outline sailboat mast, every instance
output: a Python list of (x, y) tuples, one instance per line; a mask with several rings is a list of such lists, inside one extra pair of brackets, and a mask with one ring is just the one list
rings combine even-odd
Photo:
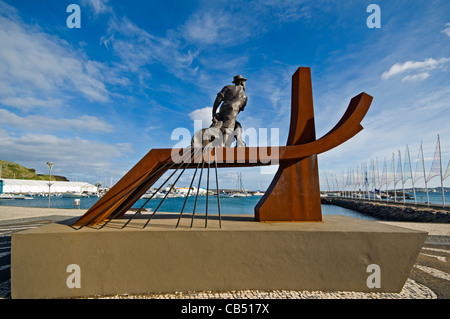
[(423, 171), (425, 183), (427, 199), (427, 206), (429, 206), (430, 205), (429, 196), (428, 188), (427, 183), (426, 173), (425, 169), (424, 158), (423, 152), (422, 141), (420, 147), (422, 161)]
[(403, 194), (403, 202), (404, 204), (406, 200), (405, 197), (406, 197), (404, 183), (404, 174), (402, 164), (401, 158), (401, 154), (400, 150), (398, 150), (399, 162), (399, 167), (401, 175), (402, 188)]
[(243, 172), (238, 172), (237, 175), (237, 181), (236, 188), (237, 188), (239, 192), (243, 192), (242, 174), (242, 173)]
[(443, 208), (445, 208), (445, 198), (443, 182), (442, 167), (441, 151), (440, 144), (440, 140), (439, 135), (438, 133), (438, 137), (439, 155), (440, 166), (439, 164), (440, 171), (441, 185), (442, 196), (443, 204)]
[(412, 172), (412, 169), (410, 155), (408, 144), (407, 147), (407, 152), (410, 169), (410, 172), (412, 184), (413, 190), (415, 206), (417, 203), (416, 194), (414, 180), (414, 176)]

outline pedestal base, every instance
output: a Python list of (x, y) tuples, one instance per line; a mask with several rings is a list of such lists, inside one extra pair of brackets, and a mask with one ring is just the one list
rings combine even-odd
[[(13, 298), (46, 298), (184, 291), (270, 290), (280, 289), (293, 290), (400, 292), (426, 238), (427, 233), (343, 216), (325, 215), (322, 222), (288, 222), (266, 223), (254, 222), (253, 217), (233, 216), (222, 216), (222, 229), (218, 228), (218, 220), (208, 219), (208, 228), (204, 228), (204, 219), (196, 218), (194, 227), (190, 228), (190, 216), (186, 215), (176, 230), (175, 226), (178, 215), (157, 213), (144, 230), (145, 219), (134, 219), (126, 228), (120, 229), (126, 219), (113, 220), (103, 229), (85, 227), (78, 231), (68, 226), (73, 220), (48, 225), (12, 234), (11, 289)], [(367, 286), (368, 276), (376, 276), (380, 280), (381, 288), (371, 288)], [(370, 267), (373, 263), (379, 266), (379, 272), (375, 275)], [(70, 288), (71, 284), (78, 280), (81, 288)], [(69, 267), (74, 264), (79, 266), (79, 271)]]

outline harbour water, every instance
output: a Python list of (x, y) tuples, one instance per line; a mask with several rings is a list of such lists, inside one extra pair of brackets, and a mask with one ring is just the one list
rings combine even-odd
[[(254, 215), (254, 207), (262, 196), (251, 196), (242, 198), (226, 197), (220, 197), (220, 208), (221, 214), (245, 214)], [(67, 198), (59, 196), (50, 196), (50, 208), (75, 209), (88, 209), (100, 198), (96, 197), (84, 197), (80, 198), (80, 206), (74, 206), (74, 198)], [(0, 206), (40, 207), (48, 207), (48, 197), (36, 197), (32, 199), (16, 199), (0, 200)], [(322, 213), (325, 215), (343, 215), (356, 218), (371, 220), (375, 220), (375, 218), (361, 214), (351, 210), (332, 205), (322, 205)], [(188, 198), (184, 211), (186, 213), (192, 213), (195, 205), (196, 209), (196, 214), (205, 214), (206, 210), (206, 196), (199, 196), (195, 204), (195, 195)], [(159, 212), (180, 212), (184, 202), (185, 198), (167, 198), (158, 209)], [(218, 215), (218, 205), (216, 196), (208, 196), (208, 215)], [(160, 203), (161, 199), (151, 199), (145, 206), (145, 208), (154, 211)], [(132, 208), (140, 208), (148, 200), (139, 199)]]
[[(443, 201), (442, 192), (429, 192), (429, 200), (430, 204), (435, 204), (442, 205)], [(427, 199), (427, 197), (426, 192), (416, 192), (416, 201), (419, 203), (426, 203)], [(445, 201), (447, 207), (450, 199), (450, 193), (446, 191), (444, 194), (445, 196)], [(414, 199), (407, 199), (406, 202), (413, 203), (414, 203)], [(412, 192), (408, 193), (412, 195)]]
[[(418, 203), (426, 203), (427, 201), (427, 195), (425, 191), (418, 191), (416, 192), (415, 201), (414, 199), (413, 193), (412, 191), (410, 192), (406, 192), (412, 197), (410, 198), (406, 198), (405, 201), (407, 203), (413, 203), (416, 201)], [(437, 192), (429, 191), (428, 195), (428, 199), (430, 204), (442, 205), (443, 201), (443, 199), (442, 192)], [(450, 194), (449, 192), (445, 192), (445, 200), (446, 206), (450, 206)], [(401, 191), (398, 191), (398, 196), (397, 200), (398, 204), (403, 202), (403, 198), (401, 198)], [(386, 202), (386, 198), (384, 198), (380, 200), (383, 202)], [(389, 199), (389, 202), (393, 202), (393, 199)], [(392, 193), (390, 193), (390, 196), (393, 197)], [(381, 201), (378, 199), (376, 199), (376, 201)]]

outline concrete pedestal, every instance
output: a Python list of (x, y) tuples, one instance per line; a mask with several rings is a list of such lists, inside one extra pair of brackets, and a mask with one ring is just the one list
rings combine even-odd
[[(144, 230), (145, 219), (134, 219), (126, 228), (120, 229), (127, 219), (114, 220), (102, 229), (87, 227), (77, 230), (69, 226), (70, 221), (52, 224), (12, 234), (11, 289), (13, 298), (46, 298), (184, 291), (221, 291), (246, 289), (265, 290), (283, 289), (294, 290), (400, 292), (426, 238), (427, 233), (350, 217), (325, 215), (322, 222), (286, 222), (264, 223), (253, 221), (253, 217), (233, 216), (223, 216), (221, 230), (216, 219), (208, 219), (208, 227), (204, 229), (204, 219), (195, 219), (194, 227), (190, 228), (190, 215), (186, 216), (175, 230), (178, 215), (157, 213)], [(380, 289), (367, 284), (369, 276), (370, 283), (379, 278)], [(80, 288), (73, 287), (79, 278)], [(373, 264), (379, 266), (379, 271), (373, 270)]]

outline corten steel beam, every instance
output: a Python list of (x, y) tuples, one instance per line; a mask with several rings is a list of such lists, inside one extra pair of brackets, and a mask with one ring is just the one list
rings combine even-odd
[[(317, 154), (312, 155), (296, 160), (287, 161), (280, 163), (277, 173), (263, 196), (255, 207), (255, 218), (260, 221), (322, 221)], [(316, 141), (311, 75), (309, 68), (299, 68), (292, 77), (291, 116), (290, 129), (286, 145), (300, 145)]]
[[(372, 101), (372, 97), (366, 93), (362, 93), (352, 98), (346, 111), (340, 120), (329, 132), (319, 139), (315, 138), (314, 118), (310, 72), (310, 68), (299, 68), (292, 78), (291, 122), (287, 145), (276, 147), (251, 147), (215, 148), (211, 157), (211, 161), (217, 161), (217, 167), (246, 167), (279, 164), (279, 169), (265, 194), (255, 208), (255, 218), (260, 221), (321, 221), (320, 197), (317, 162), (317, 155), (327, 151), (347, 141), (363, 129), (361, 122), (368, 110)], [(204, 156), (189, 157), (183, 156), (191, 149), (153, 149), (146, 155), (78, 220), (72, 225), (80, 227), (86, 225), (91, 226), (99, 224), (112, 217), (116, 218), (124, 215), (142, 195), (175, 163), (175, 168), (184, 163), (186, 157), (190, 163), (187, 168), (193, 168), (197, 167), (198, 160), (204, 160)]]
[[(275, 176), (264, 195), (255, 207), (255, 218), (260, 221), (322, 221), (317, 154), (313, 154), (307, 157), (296, 160), (281, 162)], [(292, 77), (291, 114), (290, 128), (287, 142), (287, 146), (314, 142), (316, 140), (312, 89), (310, 68), (299, 68)]]

